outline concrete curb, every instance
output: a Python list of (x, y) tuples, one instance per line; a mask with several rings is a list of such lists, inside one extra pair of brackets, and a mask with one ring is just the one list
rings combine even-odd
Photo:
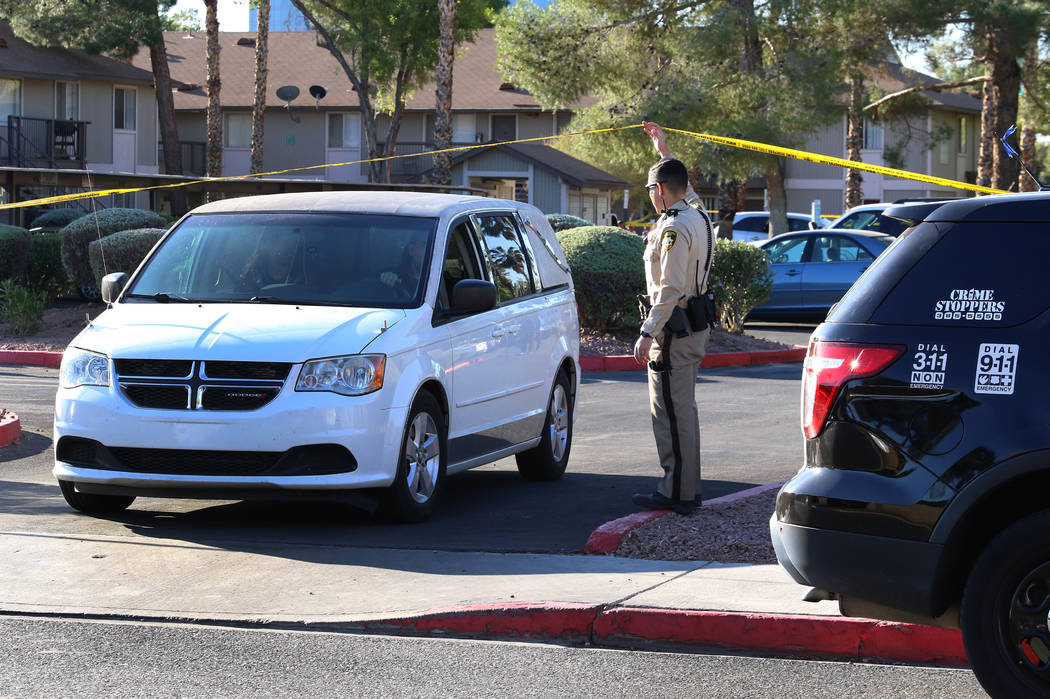
[[(715, 353), (706, 355), (701, 365), (702, 368), (711, 368), (735, 366), (749, 366), (776, 363), (791, 363), (804, 361), (807, 351), (805, 347), (786, 350), (765, 350), (750, 352), (735, 352)], [(583, 371), (610, 371), (643, 370), (645, 366), (637, 363), (632, 355), (610, 355), (606, 356), (580, 356), (580, 366)]]
[(17, 414), (10, 411), (5, 411), (0, 418), (0, 447), (8, 445), (21, 437), (21, 433), (20, 420)]
[[(584, 553), (600, 555), (614, 553), (619, 547), (625, 535), (649, 522), (669, 514), (671, 510), (650, 510), (632, 514), (606, 523), (600, 526), (591, 533), (585, 546)], [(776, 483), (766, 484), (705, 501), (707, 505), (733, 502), (748, 497), (766, 492), (773, 489), (778, 489), (787, 481), (781, 481)]]
[(14, 364), (49, 367), (56, 368), (60, 366), (63, 352), (49, 351), (0, 350), (0, 364)]

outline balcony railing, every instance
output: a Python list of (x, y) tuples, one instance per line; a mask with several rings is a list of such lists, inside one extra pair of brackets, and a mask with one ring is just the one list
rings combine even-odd
[(86, 164), (85, 147), (88, 121), (57, 120), (8, 115), (6, 124), (0, 124), (0, 163), (15, 167), (38, 168), (61, 168), (84, 169)]
[[(434, 156), (426, 155), (412, 158), (398, 158), (388, 162), (391, 169), (391, 181), (396, 182), (405, 182), (434, 167)], [(434, 142), (402, 141), (398, 140), (395, 145), (395, 155), (405, 155), (432, 151), (436, 149)], [(474, 145), (474, 142), (452, 142), (451, 147)], [(369, 174), (369, 164), (362, 164), (362, 174)], [(386, 144), (379, 144), (380, 149), (384, 148)], [(453, 152), (453, 158), (459, 153)]]
[(182, 164), (182, 173), (170, 173), (165, 166), (163, 147), (163, 142), (158, 142), (158, 162), (161, 172), (168, 174), (178, 174), (204, 176), (206, 171), (206, 146), (205, 142), (189, 141), (180, 141), (180, 145)]

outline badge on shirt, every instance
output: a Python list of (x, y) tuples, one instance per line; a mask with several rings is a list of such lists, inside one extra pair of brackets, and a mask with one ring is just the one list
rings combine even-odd
[(672, 229), (664, 232), (663, 237), (663, 249), (665, 252), (669, 251), (673, 248), (677, 241), (678, 233)]

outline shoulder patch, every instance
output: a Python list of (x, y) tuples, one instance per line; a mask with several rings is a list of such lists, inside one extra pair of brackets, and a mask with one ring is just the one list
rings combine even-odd
[(678, 236), (678, 232), (672, 229), (664, 230), (662, 244), (664, 252), (669, 251), (675, 246)]

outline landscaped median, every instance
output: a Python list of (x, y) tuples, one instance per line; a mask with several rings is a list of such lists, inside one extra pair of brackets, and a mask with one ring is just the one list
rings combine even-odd
[[(747, 366), (777, 363), (801, 362), (806, 356), (807, 348), (791, 348), (793, 349), (764, 350), (745, 352), (729, 352), (713, 353), (706, 355), (701, 366), (705, 368), (711, 368), (735, 366)], [(632, 355), (610, 355), (606, 356), (580, 356), (581, 369), (585, 371), (615, 371), (644, 369), (645, 365), (638, 363)]]

